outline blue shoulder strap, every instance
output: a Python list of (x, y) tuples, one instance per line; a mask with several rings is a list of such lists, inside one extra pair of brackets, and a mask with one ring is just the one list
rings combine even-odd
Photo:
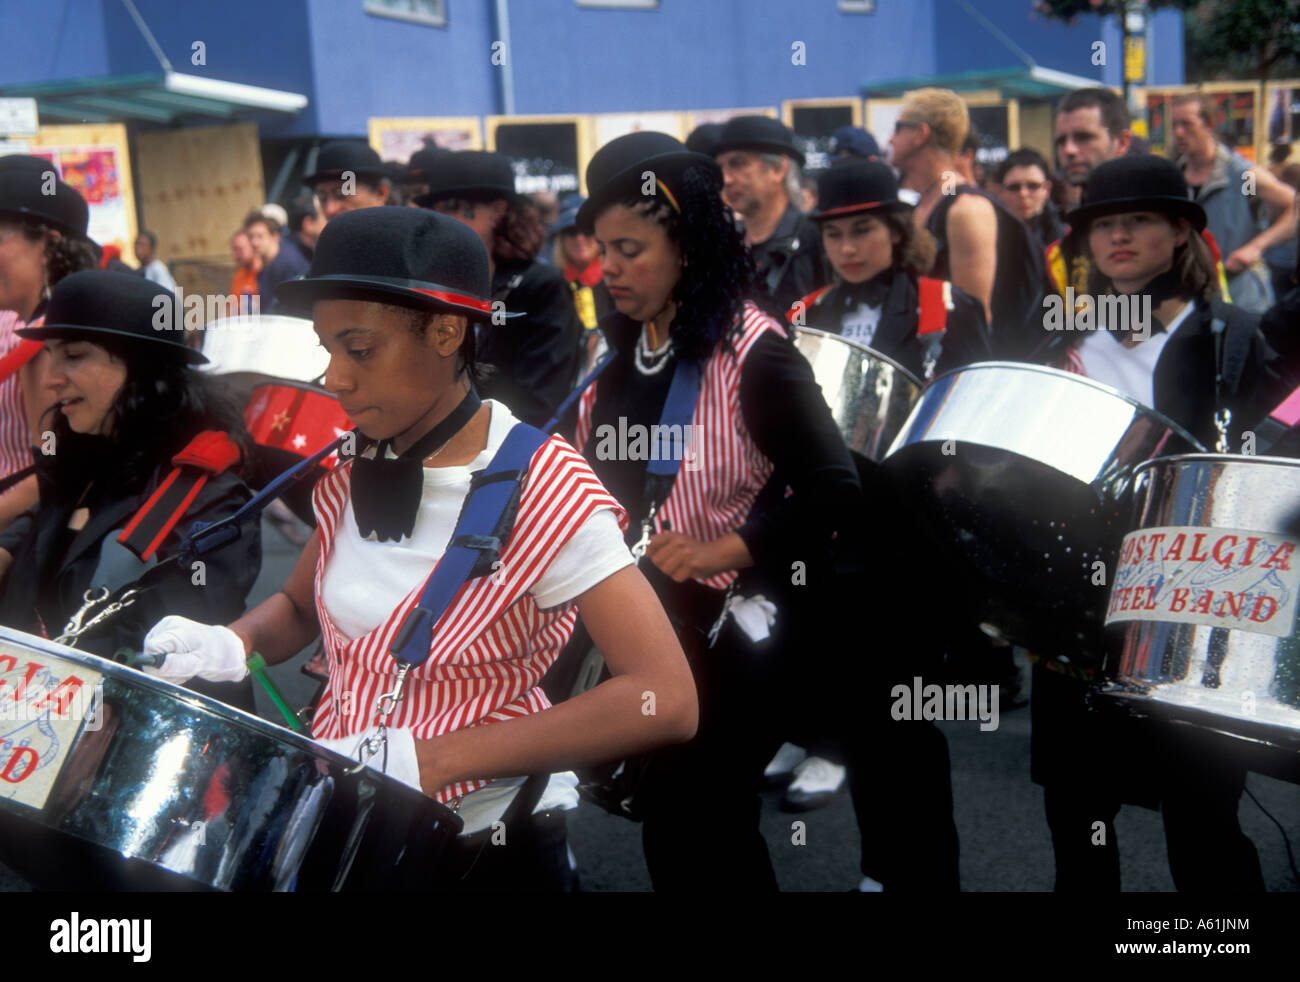
[(418, 667), (430, 657), (433, 628), (447, 610), (456, 594), (470, 580), (492, 572), (499, 564), (499, 555), (513, 528), (523, 481), (534, 453), (550, 438), (542, 430), (517, 422), (487, 467), (473, 475), (470, 487), (448, 547), (426, 584), (416, 606), (408, 613), (388, 650), (397, 661)]
[[(651, 448), (651, 457), (647, 469), (648, 474), (659, 478), (672, 479), (677, 473), (688, 442), (688, 429), (696, 408), (700, 386), (700, 371), (698, 363), (690, 358), (679, 356), (661, 416), (658, 438), (660, 445)], [(676, 452), (672, 449), (672, 436), (674, 429), (681, 439)]]
[(612, 361), (616, 355), (616, 351), (610, 349), (601, 358), (589, 373), (581, 380), (577, 386), (563, 401), (557, 409), (552, 417), (542, 428), (547, 433), (552, 432), (583, 394)]

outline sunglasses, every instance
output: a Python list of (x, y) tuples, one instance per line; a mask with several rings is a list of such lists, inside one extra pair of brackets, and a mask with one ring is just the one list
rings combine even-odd
[(1046, 182), (1017, 182), (1003, 185), (1004, 190), (1013, 194), (1019, 193), (1023, 190), (1027, 190), (1031, 192), (1036, 192), (1042, 189), (1046, 186)]
[(895, 134), (899, 133), (901, 130), (911, 128), (919, 128), (921, 124), (920, 122), (904, 120), (899, 119), (895, 124), (894, 129)]

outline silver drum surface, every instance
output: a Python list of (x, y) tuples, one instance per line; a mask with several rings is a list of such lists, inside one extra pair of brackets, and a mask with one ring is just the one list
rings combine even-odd
[[(35, 684), (64, 672), (88, 671), (103, 677), (96, 710), (73, 725), (11, 712), (0, 718), (0, 770), (25, 746), (36, 759), (52, 761), (53, 782), (39, 808), (0, 794), (0, 858), (40, 889), (283, 891), (415, 889), (426, 883), (444, 845), (459, 832), (461, 821), (433, 799), (370, 769), (351, 776), (353, 762), (301, 736), (216, 701), (110, 661), (19, 632), (0, 628), (0, 675), (11, 681), (30, 674)], [(9, 766), (6, 780), (27, 776), (24, 770)], [(0, 699), (10, 698), (18, 687), (0, 687)], [(25, 668), (38, 662), (54, 668)]]
[[(1300, 574), (1300, 556), (1291, 555), (1285, 543), (1300, 543), (1300, 460), (1196, 453), (1159, 459), (1138, 468), (1134, 501), (1135, 529), (1121, 557), (1133, 560), (1122, 566), (1111, 601), (1112, 630), (1122, 633), (1122, 650), (1103, 697), (1144, 716), (1187, 724), (1296, 753), (1300, 751), (1300, 643), (1295, 606)], [(1186, 529), (1186, 545), (1175, 554), (1173, 533), (1162, 531), (1137, 539), (1146, 529)], [(1193, 611), (1204, 607), (1195, 623)]]
[(921, 381), (898, 363), (874, 350), (829, 333), (809, 328), (796, 328), (795, 344), (810, 364), (824, 397), (848, 447), (872, 461), (879, 462), (908, 417), (921, 392)]
[(1192, 436), (1168, 418), (1105, 385), (1071, 373), (1024, 363), (985, 361), (945, 373), (929, 384), (887, 454), (884, 466), (949, 551), (933, 561), (954, 564), (965, 581), (987, 630), (1027, 647), (1044, 657), (1098, 667), (1106, 647), (1102, 618), (1119, 539), (1129, 529), (1127, 503), (1134, 466), (1156, 456), (1203, 449)]

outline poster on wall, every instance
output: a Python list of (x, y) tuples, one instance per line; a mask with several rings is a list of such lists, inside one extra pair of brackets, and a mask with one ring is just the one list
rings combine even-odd
[(585, 165), (586, 121), (579, 117), (487, 117), (489, 148), (510, 157), (514, 163), (516, 192), (523, 194), (551, 191), (559, 195), (581, 190), (582, 169)]
[(630, 133), (643, 131), (662, 132), (681, 140), (686, 137), (683, 114), (676, 112), (650, 112), (642, 113), (599, 114), (594, 117), (594, 148), (598, 149), (614, 139)]
[(1266, 132), (1269, 144), (1287, 144), (1293, 147), (1300, 142), (1300, 84), (1281, 83), (1270, 87), (1266, 104), (1267, 114)]
[(453, 151), (483, 149), (481, 127), (478, 117), (393, 117), (389, 118), (371, 118), (368, 125), (370, 145), (383, 160), (406, 164), (415, 151), (430, 145)]
[(861, 100), (845, 100), (790, 101), (783, 104), (784, 121), (794, 131), (796, 143), (806, 156), (806, 169), (811, 170), (825, 168), (831, 164), (830, 151), (834, 132), (844, 126), (859, 126), (861, 121)]
[(115, 243), (126, 252), (131, 233), (117, 148), (110, 146), (65, 147), (39, 146), (28, 150), (32, 155), (49, 160), (63, 181), (77, 190), (86, 200), (89, 210), (88, 236), (97, 243), (104, 245)]
[(970, 121), (977, 135), (979, 143), (976, 153), (975, 162), (983, 167), (986, 172), (994, 170), (1009, 154), (1011, 142), (1010, 110), (1008, 104), (969, 106)]

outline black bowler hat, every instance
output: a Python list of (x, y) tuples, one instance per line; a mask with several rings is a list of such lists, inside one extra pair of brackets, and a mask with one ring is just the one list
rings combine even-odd
[(498, 197), (513, 201), (516, 197), (514, 169), (509, 158), (502, 154), (485, 151), (468, 150), (448, 153), (434, 159), (425, 175), (428, 183), (428, 192), (414, 200), (421, 208), (429, 208), (443, 200), (467, 197)]
[(712, 156), (716, 145), (720, 139), (723, 128), (723, 123), (703, 123), (693, 129), (685, 141), (685, 146), (691, 151)]
[(589, 198), (579, 209), (576, 217), (578, 229), (590, 235), (598, 213), (610, 204), (630, 195), (637, 195), (647, 180), (646, 173), (653, 172), (655, 180), (667, 190), (670, 202), (675, 203), (673, 188), (686, 170), (694, 166), (706, 167), (721, 184), (720, 169), (712, 158), (689, 150), (678, 140), (666, 134), (652, 131), (639, 131), (616, 138), (598, 150), (588, 164), (586, 176)]
[(897, 182), (893, 170), (886, 164), (861, 158), (847, 158), (818, 174), (818, 210), (809, 217), (816, 221), (824, 221), (862, 212), (906, 209), (912, 206), (899, 199)]
[[(56, 178), (51, 186), (45, 176), (54, 172), (54, 165), (49, 161), (38, 157), (23, 155), (0, 156), (0, 215), (30, 218), (55, 228), (67, 235), (85, 238), (88, 226), (88, 207), (83, 197), (76, 189)], [(52, 187), (53, 194), (44, 193)]]
[(434, 164), (440, 158), (450, 155), (453, 151), (434, 145), (426, 145), (413, 153), (406, 164), (404, 179), (412, 181), (422, 181), (426, 179)]
[(376, 179), (397, 177), (398, 168), (384, 162), (369, 145), (355, 141), (338, 140), (325, 144), (318, 152), (314, 172), (303, 177), (303, 183), (311, 187), (325, 180), (341, 180), (344, 172), (351, 172), (358, 177)]
[(155, 353), (172, 355), (196, 365), (209, 361), (198, 351), (176, 340), (184, 334), (183, 311), (172, 292), (136, 274), (93, 270), (70, 273), (53, 287), (42, 326), (18, 329), (18, 335), (32, 340), (75, 339), (94, 341), (100, 337), (113, 336), (137, 341)]
[(1198, 232), (1205, 230), (1207, 218), (1203, 207), (1192, 199), (1190, 189), (1180, 168), (1168, 159), (1152, 155), (1127, 155), (1100, 164), (1090, 173), (1083, 192), (1081, 204), (1067, 215), (1071, 237), (1085, 234), (1092, 219), (1106, 215), (1138, 211), (1153, 211), (1187, 219)]
[(767, 116), (755, 115), (735, 116), (725, 124), (719, 137), (711, 152), (715, 157), (725, 152), (743, 150), (785, 155), (790, 157), (803, 167), (806, 157), (795, 143), (793, 131), (778, 120)]
[(470, 227), (453, 218), (416, 208), (381, 206), (345, 212), (330, 220), (320, 234), (308, 271), (301, 277), (277, 285), (274, 296), (289, 307), (308, 313), (313, 302), (325, 299), (366, 300), (422, 309), (462, 314), (479, 321), (492, 317), (488, 256), (480, 238)]

